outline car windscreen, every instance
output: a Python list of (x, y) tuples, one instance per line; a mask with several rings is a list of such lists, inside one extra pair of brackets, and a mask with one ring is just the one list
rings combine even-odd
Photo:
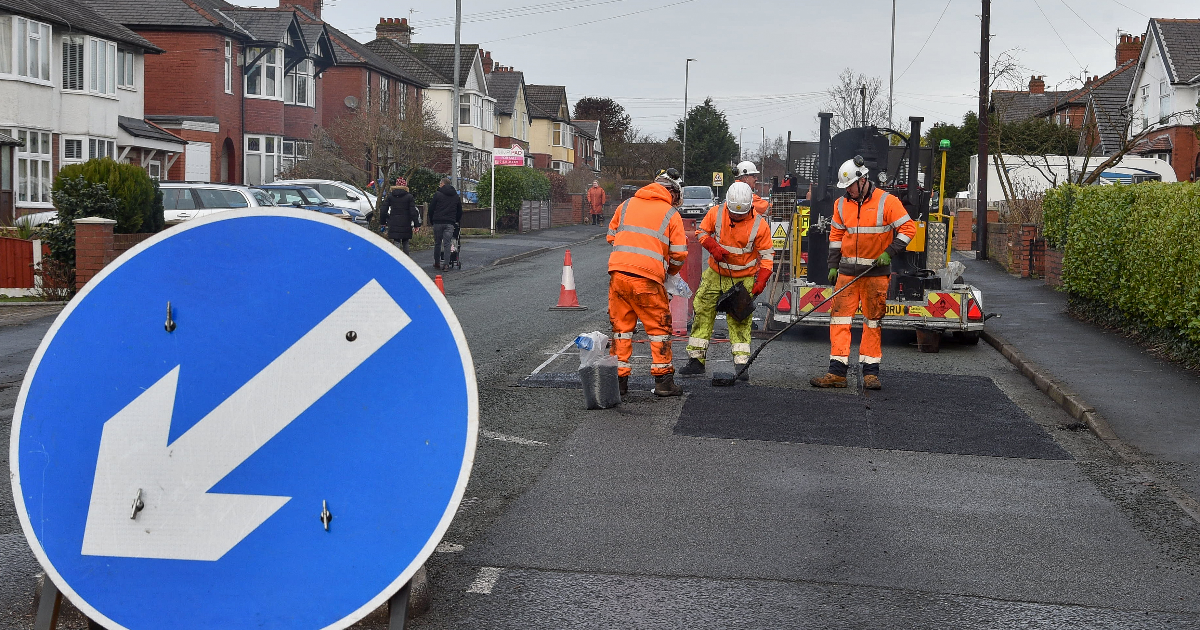
[(249, 207), (249, 202), (241, 193), (235, 190), (203, 188), (194, 189), (200, 199), (201, 205), (205, 208), (217, 209), (228, 208), (242, 208)]
[(190, 190), (186, 188), (163, 188), (163, 206), (164, 210), (191, 210), (196, 209), (196, 204)]
[(304, 205), (308, 202), (300, 195), (297, 189), (270, 188), (265, 190), (274, 200), (277, 205), (284, 206), (299, 204)]
[(329, 203), (327, 199), (320, 194), (315, 188), (308, 187), (298, 188), (298, 193), (305, 199), (305, 203), (309, 205), (317, 205)]
[(321, 194), (327, 199), (348, 200), (347, 191), (338, 186), (331, 184), (318, 184), (317, 188)]
[(250, 191), (260, 206), (270, 207), (275, 205), (275, 203), (271, 196), (264, 191), (256, 189)]
[(682, 197), (688, 199), (712, 199), (712, 192), (710, 188), (702, 186), (697, 187), (690, 186), (684, 187)]

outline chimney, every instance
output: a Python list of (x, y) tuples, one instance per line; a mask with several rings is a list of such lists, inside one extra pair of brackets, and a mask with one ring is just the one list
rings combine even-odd
[(289, 6), (302, 7), (314, 16), (319, 19), (321, 18), (321, 7), (324, 0), (279, 0), (279, 7), (284, 8)]
[(482, 56), (482, 65), (484, 73), (487, 74), (491, 73), (494, 69), (493, 61), (491, 55), (491, 51), (483, 51)]
[(1136, 36), (1128, 34), (1122, 34), (1116, 48), (1116, 66), (1119, 67), (1131, 60), (1139, 58), (1145, 40), (1145, 36)]
[(381, 18), (376, 27), (376, 36), (381, 39), (385, 38), (393, 40), (403, 46), (408, 47), (411, 43), (411, 36), (413, 29), (408, 23), (407, 18)]
[(1028, 86), (1029, 92), (1032, 94), (1042, 94), (1045, 90), (1045, 83), (1042, 76), (1032, 76)]

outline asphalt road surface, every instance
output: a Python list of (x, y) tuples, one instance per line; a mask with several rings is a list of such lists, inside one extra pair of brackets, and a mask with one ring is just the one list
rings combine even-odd
[[(751, 384), (712, 389), (708, 376), (682, 379), (685, 397), (657, 400), (638, 377), (633, 393), (615, 410), (585, 411), (582, 391), (565, 385), (579, 364), (568, 343), (579, 333), (606, 329), (607, 247), (602, 238), (572, 247), (577, 288), (585, 312), (548, 311), (557, 298), (563, 256), (558, 250), (447, 279), (447, 295), (467, 333), (479, 381), (481, 431), (473, 474), (459, 513), (428, 565), (432, 607), (409, 624), (415, 628), (1055, 628), (1200, 628), (1200, 528), (1153, 484), (1120, 464), (1105, 446), (1034, 387), (991, 347), (944, 343), (939, 354), (919, 354), (911, 334), (885, 334), (882, 392), (814, 391), (806, 383), (828, 365), (825, 329), (795, 329), (763, 352), (751, 371)], [(4, 484), (0, 496), (0, 627), (28, 629), (34, 564), (12, 512), (11, 489)], [(49, 319), (0, 329), (0, 409), (11, 409), (20, 377)], [(649, 353), (641, 334), (635, 346), (635, 375), (648, 375)], [(730, 368), (729, 345), (715, 342), (709, 365)], [(355, 627), (374, 630), (388, 627), (381, 610)], [(686, 362), (682, 342), (676, 344), (676, 364)], [(11, 413), (0, 418), (6, 441)], [(63, 627), (80, 627), (69, 614)]]

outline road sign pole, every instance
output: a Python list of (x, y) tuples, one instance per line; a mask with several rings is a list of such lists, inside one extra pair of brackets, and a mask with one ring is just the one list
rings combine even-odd
[(493, 164), (492, 172), (490, 177), (491, 183), (491, 193), (490, 197), (491, 213), (491, 225), (490, 232), (494, 235), (496, 231), (496, 210), (495, 187), (495, 181), (497, 173), (497, 168), (495, 164)]
[(388, 602), (389, 610), (389, 621), (388, 630), (404, 630), (406, 624), (408, 607), (412, 585), (411, 581), (403, 586)]

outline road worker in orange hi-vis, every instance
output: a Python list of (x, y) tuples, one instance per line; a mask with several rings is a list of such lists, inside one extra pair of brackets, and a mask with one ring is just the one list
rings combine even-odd
[[(735, 168), (734, 177), (735, 181), (745, 183), (750, 187), (752, 191), (757, 190), (757, 184), (759, 172), (753, 162), (747, 161), (742, 161)], [(753, 208), (755, 213), (760, 215), (766, 214), (770, 206), (769, 202), (761, 197), (755, 192), (753, 195)]]
[(675, 168), (661, 171), (656, 179), (618, 207), (610, 221), (607, 240), (614, 247), (609, 259), (610, 283), (608, 309), (613, 331), (612, 353), (617, 356), (620, 393), (624, 396), (628, 391), (634, 331), (638, 320), (642, 322), (647, 335), (652, 356), (651, 372), (655, 380), (654, 393), (659, 396), (680, 396), (683, 390), (674, 381), (671, 332), (672, 324), (668, 295), (664, 284), (668, 277), (680, 273), (687, 256), (687, 243), (682, 220), (677, 210), (681, 202), (682, 179)]
[(898, 198), (879, 189), (868, 179), (869, 172), (860, 156), (842, 163), (838, 173), (838, 187), (846, 190), (846, 195), (835, 203), (829, 239), (829, 280), (838, 290), (864, 271), (866, 275), (833, 299), (830, 323), (831, 353), (828, 374), (810, 380), (810, 384), (817, 387), (846, 387), (851, 339), (851, 326), (855, 313), (861, 308), (864, 320), (859, 359), (862, 368), (864, 389), (882, 389), (879, 374), (881, 358), (881, 321), (885, 314), (891, 258), (901, 254), (916, 233), (916, 225)]

